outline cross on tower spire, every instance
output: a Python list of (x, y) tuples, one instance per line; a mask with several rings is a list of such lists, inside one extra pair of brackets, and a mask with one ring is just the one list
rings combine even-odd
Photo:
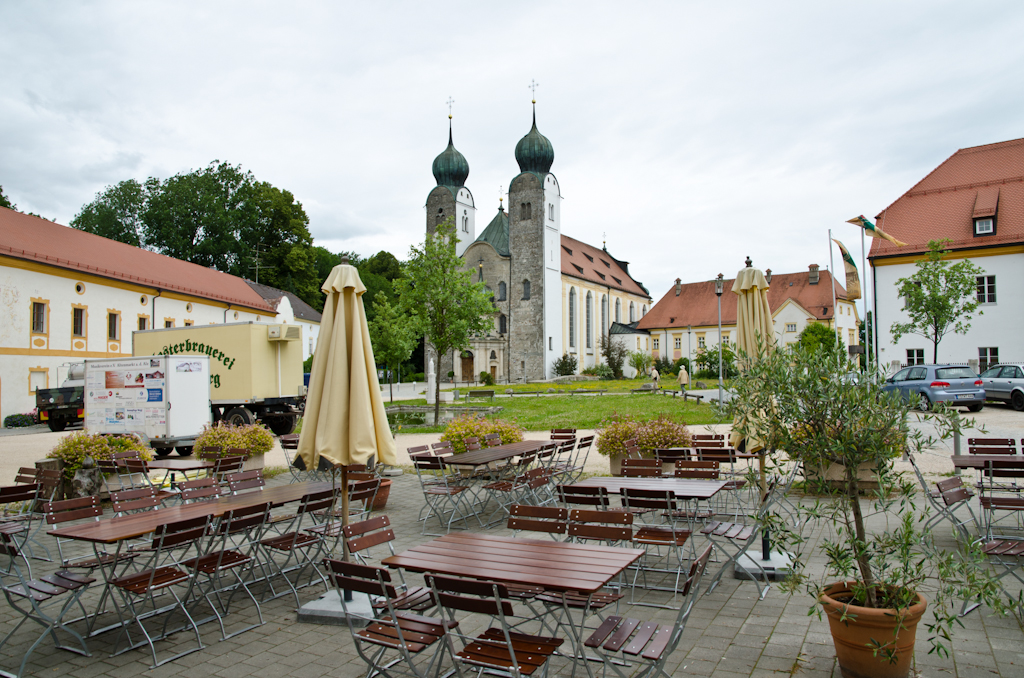
[(452, 119), (452, 104), (456, 101), (451, 97), (450, 96), (448, 100), (446, 103), (449, 108), (449, 119)]
[(531, 79), (531, 83), (528, 87), (532, 92), (532, 103), (536, 105), (536, 88), (540, 85), (534, 81), (536, 80)]

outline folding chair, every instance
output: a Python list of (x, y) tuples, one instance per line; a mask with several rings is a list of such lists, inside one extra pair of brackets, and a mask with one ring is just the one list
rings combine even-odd
[(583, 543), (589, 541), (598, 541), (610, 546), (617, 546), (624, 542), (629, 543), (632, 539), (633, 513), (627, 510), (590, 510), (572, 509), (569, 516), (568, 541)]
[(233, 455), (229, 456), (222, 456), (215, 461), (215, 465), (212, 471), (212, 476), (219, 484), (226, 484), (226, 477), (231, 474), (237, 473), (242, 471), (247, 457), (242, 455)]
[(224, 479), (227, 485), (230, 494), (235, 495), (245, 491), (254, 489), (262, 491), (265, 486), (265, 482), (261, 469), (245, 471), (227, 474)]
[(630, 439), (623, 442), (624, 448), (624, 458), (638, 459), (641, 458), (641, 452), (635, 439)]
[(463, 510), (462, 505), (469, 489), (467, 486), (450, 483), (444, 462), (439, 458), (433, 456), (421, 455), (413, 458), (413, 464), (421, 485), (428, 514), (424, 519), (421, 534), (426, 534), (426, 526), (431, 517), (435, 517), (446, 532), (450, 532), (452, 525), (456, 520), (467, 521), (468, 517)]
[[(148, 644), (153, 660), (154, 668), (203, 648), (198, 627), (175, 589), (190, 582), (191, 576), (166, 556), (180, 549), (184, 549), (186, 555), (189, 550), (199, 551), (199, 542), (206, 534), (210, 523), (208, 516), (159, 525), (153, 535), (151, 557), (143, 570), (111, 579), (109, 585), (121, 598), (123, 605), (115, 606), (121, 625), (121, 631), (114, 643), (113, 657)], [(161, 660), (157, 659), (155, 642), (190, 627), (195, 634), (196, 645)], [(170, 618), (165, 619), (160, 634), (153, 635), (146, 627), (145, 620), (159, 615), (170, 614), (179, 609), (186, 619), (185, 625), (169, 630)], [(136, 624), (145, 640), (133, 642), (130, 627)], [(157, 595), (169, 594), (175, 602), (168, 604), (157, 600)], [(118, 650), (122, 636), (127, 639), (127, 647)], [(125, 619), (124, 610), (128, 610), (129, 618)], [(171, 564), (159, 565), (169, 559)]]
[(595, 507), (599, 510), (607, 510), (610, 505), (610, 498), (605, 487), (583, 487), (571, 485), (558, 485), (556, 489), (559, 502), (566, 506), (578, 505)]
[[(454, 649), (453, 639), (458, 638), (464, 646), (454, 654), (456, 673), (461, 678), (463, 664), (476, 668), (481, 674), (485, 671), (496, 672), (516, 678), (535, 674), (546, 675), (547, 661), (563, 643), (563, 639), (522, 634), (512, 630), (509, 618), (514, 615), (507, 586), (495, 582), (457, 579), (426, 574), (425, 580), (432, 589), (439, 609), (448, 614), (449, 623), (444, 626), (447, 644)], [(458, 611), (489, 615), (500, 624), (500, 628), (492, 627), (476, 637), (467, 636), (456, 632), (457, 624), (453, 614)]]
[(126, 487), (136, 489), (153, 486), (148, 474), (148, 468), (138, 452), (134, 450), (125, 450), (127, 451), (114, 452), (111, 457), (117, 467), (117, 471), (122, 488)]
[[(98, 495), (80, 498), (63, 500), (43, 503), (42, 508), (47, 526), (54, 526), (73, 521), (91, 519), (98, 522), (103, 512)], [(61, 567), (65, 569), (83, 569), (90, 572), (100, 567), (111, 565), (116, 562), (126, 562), (136, 558), (138, 554), (130, 553), (112, 554), (102, 550), (96, 545), (93, 555), (75, 556), (67, 556), (64, 551), (65, 544), (76, 542), (54, 535)]]
[[(1001, 583), (1003, 577), (1011, 576), (1024, 586), (1024, 578), (1021, 574), (1021, 570), (1024, 565), (1024, 539), (997, 539), (981, 544), (982, 552), (996, 565), (1003, 570), (995, 575), (1005, 595), (1010, 601), (1015, 603), (1020, 611), (1024, 613), (1024, 596), (1019, 595), (1015, 600)], [(966, 599), (958, 616), (963, 617), (980, 606), (980, 601), (971, 602)]]
[(222, 488), (213, 478), (208, 477), (181, 482), (178, 487), (180, 491), (179, 497), (183, 503), (187, 504), (205, 501), (210, 501), (219, 498), (222, 494)]
[[(673, 625), (617, 616), (609, 616), (583, 643), (585, 647), (592, 648), (602, 659), (606, 669), (610, 666), (620, 678), (673, 678), (665, 669), (667, 661), (677, 647), (694, 604), (699, 595), (701, 581), (713, 547), (709, 544), (691, 564), (687, 577), (680, 591), (682, 598)], [(630, 662), (635, 662), (645, 667), (641, 672), (635, 673)]]
[(491, 433), (489, 434), (485, 434), (483, 439), (485, 447), (496, 447), (501, 445), (502, 443), (499, 433)]
[(621, 461), (620, 474), (621, 477), (637, 477), (660, 478), (663, 474), (663, 466), (659, 459), (649, 459), (625, 458)]
[(550, 430), (550, 440), (566, 440), (571, 439), (575, 441), (577, 430), (576, 428), (556, 428)]
[[(693, 530), (690, 526), (682, 527), (677, 524), (677, 500), (672, 490), (648, 490), (629, 488), (622, 488), (622, 504), (625, 509), (644, 508), (668, 518), (667, 524), (638, 524), (632, 536), (632, 543), (641, 546), (646, 553), (636, 565), (633, 578), (631, 604), (664, 607), (653, 603), (639, 602), (635, 598), (638, 578), (643, 574), (643, 589), (670, 591), (674, 593), (679, 592), (679, 581), (683, 573), (684, 559), (683, 550)], [(674, 575), (674, 581), (671, 587), (648, 586), (647, 577), (648, 572), (655, 572)], [(673, 557), (675, 561), (675, 568), (671, 569)], [(664, 560), (664, 567), (656, 566)]]
[(917, 464), (913, 454), (908, 452), (907, 456), (922, 488), (923, 494), (934, 511), (926, 520), (922, 530), (928, 530), (944, 519), (949, 520), (966, 544), (971, 542), (971, 537), (965, 526), (966, 521), (961, 521), (955, 513), (960, 507), (966, 507), (970, 514), (971, 518), (980, 531), (981, 526), (969, 504), (969, 500), (975, 495), (964, 483), (961, 477), (955, 476), (935, 483), (935, 489), (930, 488), (923, 474)]
[[(273, 599), (285, 594), (290, 590), (294, 597), (297, 608), (300, 604), (297, 589), (313, 584), (317, 577), (329, 591), (329, 584), (316, 565), (323, 550), (325, 542), (322, 536), (302, 529), (303, 517), (318, 511), (332, 510), (338, 490), (326, 490), (306, 494), (301, 499), (289, 532), (279, 536), (262, 539), (260, 543), (267, 551), (269, 556), (271, 551), (284, 554), (284, 562), (278, 563), (273, 557), (266, 557), (265, 563), (269, 571), (266, 578)], [(278, 594), (272, 585), (274, 576), (281, 576), (289, 589)], [(300, 584), (304, 571), (312, 569), (309, 581), (304, 584)], [(291, 571), (296, 573), (294, 586), (288, 576)]]
[[(40, 469), (23, 467), (19, 469), (15, 479), (15, 486), (36, 487), (34, 500), (23, 502), (14, 514), (3, 516), (0, 521), (24, 523), (26, 530), (17, 532), (18, 536), (17, 541), (30, 558), (50, 562), (52, 558), (47, 546), (37, 538), (45, 522), (39, 507), (44, 503), (52, 500), (61, 480), (61, 472), (53, 469)], [(37, 546), (45, 555), (36, 554)], [(8, 504), (9, 507), (17, 504)]]
[[(720, 480), (720, 462), (710, 460), (676, 459), (674, 466), (674, 477), (683, 479)], [(673, 516), (677, 518), (685, 518), (692, 521), (707, 521), (722, 511), (723, 506), (717, 496), (708, 502), (708, 508), (701, 509), (699, 500), (693, 500), (692, 507), (682, 508)], [(727, 485), (718, 494), (738, 491), (739, 487)], [(737, 519), (739, 512), (738, 508), (731, 512)], [(728, 504), (727, 493), (724, 498), (726, 508)], [(741, 504), (737, 499), (736, 506)]]
[[(6, 561), (0, 569), (0, 584), (9, 605), (23, 617), (0, 641), (0, 650), (21, 628), (26, 621), (31, 621), (43, 628), (40, 635), (25, 652), (17, 672), (13, 673), (0, 669), (0, 675), (10, 678), (20, 678), (31, 655), (48, 635), (52, 638), (56, 648), (86, 656), (91, 656), (82, 636), (65, 624), (64, 617), (74, 605), (86, 614), (79, 598), (95, 579), (63, 570), (34, 579), (29, 572), (27, 560), (8, 534), (0, 532), (0, 562)], [(79, 647), (61, 644), (57, 631), (67, 633), (76, 641)]]
[[(440, 642), (445, 636), (445, 628), (457, 628), (457, 622), (447, 622), (443, 619), (427, 617), (401, 610), (393, 604), (400, 595), (398, 589), (392, 584), (390, 572), (386, 569), (332, 559), (324, 559), (323, 564), (334, 587), (338, 590), (347, 622), (358, 654), (369, 667), (367, 676), (383, 675), (388, 676), (398, 672), (418, 678), (426, 678), (437, 674), (446, 650), (451, 647), (447, 642)], [(362, 592), (383, 603), (380, 607), (374, 607), (374, 616), (366, 616), (348, 609), (344, 591)], [(354, 618), (368, 623), (367, 628), (356, 629)], [(434, 648), (432, 652), (424, 653), (429, 648)]]
[(580, 438), (577, 442), (573, 467), (573, 472), (569, 480), (572, 482), (577, 482), (584, 472), (595, 437), (594, 435), (588, 435)]
[(118, 516), (158, 509), (162, 506), (163, 499), (155, 488), (149, 487), (109, 493), (113, 507), (114, 515)]
[[(550, 484), (549, 472), (543, 468), (534, 468), (522, 472), (510, 480), (503, 480), (485, 485), (483, 489), (497, 502), (498, 506), (484, 524), (488, 526), (505, 521), (513, 504), (528, 504), (539, 505), (545, 503), (539, 496), (540, 489)], [(524, 456), (519, 467), (524, 468), (530, 464), (530, 457)], [(497, 514), (501, 515), (494, 519)]]
[(223, 449), (222, 446), (203, 446), (203, 447), (195, 451), (197, 458), (203, 461), (216, 461), (221, 455)]
[[(749, 525), (739, 522), (712, 522), (702, 529), (700, 533), (708, 538), (720, 552), (724, 553), (727, 557), (713, 579), (707, 591), (709, 595), (719, 583), (726, 570), (737, 561), (740, 556), (745, 554), (749, 548), (761, 534), (762, 528), (761, 522), (775, 500), (778, 487), (778, 479), (773, 479), (763, 497), (756, 515)], [(764, 582), (764, 587), (760, 585), (757, 577), (749, 577), (759, 589), (759, 599), (763, 600), (771, 585), (768, 576), (757, 558), (748, 559), (756, 565)]]
[(554, 540), (558, 541), (558, 535), (567, 535), (569, 509), (560, 507), (552, 507), (515, 504), (510, 507), (507, 528), (517, 533), (521, 531), (540, 532), (548, 534)]
[[(212, 610), (221, 630), (221, 640), (226, 640), (265, 623), (257, 600), (246, 583), (246, 574), (253, 571), (258, 562), (258, 540), (270, 513), (270, 503), (232, 510), (224, 515), (212, 530), (209, 547), (204, 555), (183, 561), (182, 566), (194, 573), (193, 587), (198, 590)], [(229, 613), (231, 603), (238, 590), (244, 591), (255, 607), (259, 620), (259, 624), (251, 624), (227, 634), (223, 618)], [(224, 577), (232, 576), (233, 581), (225, 582)], [(227, 594), (225, 602), (223, 594)]]

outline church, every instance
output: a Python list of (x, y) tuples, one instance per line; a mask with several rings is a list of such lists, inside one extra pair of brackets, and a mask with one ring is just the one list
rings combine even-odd
[(425, 204), (427, 233), (451, 218), (459, 238), (457, 251), (475, 281), (483, 281), (492, 294), (497, 315), (490, 334), (472, 339), (471, 347), (460, 355), (441, 356), (438, 374), (443, 381), (451, 371), (456, 382), (476, 382), (485, 371), (501, 384), (553, 378), (555, 361), (568, 353), (577, 359), (577, 373), (602, 361), (599, 343), (614, 322), (629, 323), (640, 321), (652, 304), (648, 290), (630, 275), (627, 262), (614, 258), (605, 247), (599, 248), (562, 234), (560, 215), (561, 197), (558, 179), (551, 172), (555, 154), (551, 142), (538, 131), (534, 107), (532, 128), (514, 147), (519, 172), (509, 184), (507, 213), (502, 204), (486, 227), (477, 236), (475, 201), (466, 183), (470, 171), (466, 158), (454, 146), (450, 127), (448, 147), (433, 161), (432, 171), (437, 184), (429, 193)]

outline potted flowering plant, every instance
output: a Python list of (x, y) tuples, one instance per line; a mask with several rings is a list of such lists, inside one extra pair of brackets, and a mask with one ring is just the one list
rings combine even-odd
[[(925, 623), (933, 651), (948, 656), (952, 630), (959, 624), (957, 600), (977, 599), (1004, 614), (998, 583), (990, 576), (976, 547), (941, 548), (936, 542), (936, 536), (922, 519), (916, 485), (894, 467), (905, 451), (918, 452), (936, 442), (912, 424), (912, 404), (902, 400), (897, 393), (882, 393), (877, 375), (865, 374), (856, 379), (848, 378), (854, 364), (826, 352), (796, 348), (772, 352), (746, 368), (734, 383), (735, 396), (726, 407), (740, 435), (762, 441), (775, 468), (801, 461), (808, 472), (804, 490), (817, 499), (796, 503), (799, 521), (780, 514), (768, 517), (773, 542), (793, 553), (793, 575), (782, 585), (783, 590), (803, 589), (813, 597), (812, 612), (828, 618), (842, 675), (905, 678), (911, 669), (917, 624), (928, 611)], [(933, 413), (914, 413), (934, 426), (941, 438), (972, 425), (947, 408), (939, 408)], [(807, 523), (819, 525), (824, 532), (814, 543), (825, 557), (825, 568), (813, 573), (807, 568), (812, 544), (794, 527)], [(872, 488), (864, 488), (864, 468), (871, 470)], [(839, 468), (838, 483), (822, 470)]]

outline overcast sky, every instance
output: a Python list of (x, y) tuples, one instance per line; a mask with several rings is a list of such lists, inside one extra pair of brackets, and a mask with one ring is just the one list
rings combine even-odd
[(513, 147), (530, 127), (530, 79), (537, 80), (537, 124), (556, 149), (553, 169), (563, 189), (562, 233), (599, 246), (606, 232), (608, 249), (659, 299), (678, 276), (687, 282), (734, 274), (748, 254), (761, 267), (786, 272), (828, 262), (828, 227), (860, 258), (859, 230), (844, 221), (859, 214), (875, 215), (958, 148), (1024, 137), (1024, 7), (1018, 2), (710, 2), (318, 3), (248, 2), (3, 2), (0, 9), (0, 186), (19, 207), (65, 224), (103, 187), (128, 178), (165, 177), (205, 166), (214, 159), (240, 164), (260, 179), (293, 192), (309, 214), (316, 245), (369, 255), (383, 248), (402, 258), (424, 237), (424, 200), (434, 184), (430, 163), (447, 145), (447, 98), (454, 98), (454, 140), (471, 167), (467, 185), (476, 197), (478, 233), (494, 215), (500, 192), (518, 172)]

